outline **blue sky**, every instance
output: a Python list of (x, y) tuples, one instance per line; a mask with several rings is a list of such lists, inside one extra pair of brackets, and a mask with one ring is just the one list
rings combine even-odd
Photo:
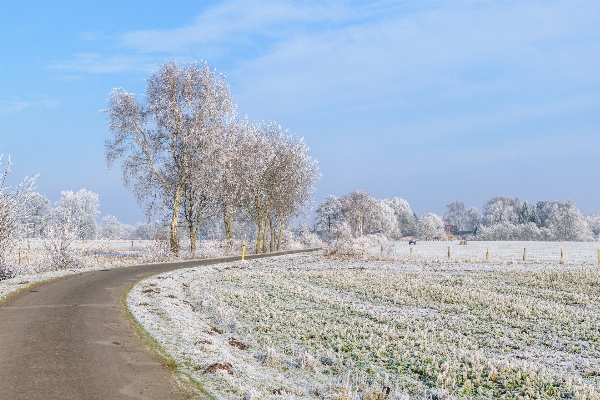
[(205, 60), (228, 77), (239, 114), (254, 120), (274, 120), (305, 139), (323, 171), (316, 195), (317, 202), (329, 194), (342, 195), (354, 189), (364, 189), (377, 198), (404, 197), (418, 213), (443, 213), (447, 204), (457, 199), (480, 209), (484, 201), (498, 194), (530, 200), (573, 199), (584, 213), (600, 211), (600, 2), (509, 2), (401, 2), (137, 1), (0, 1), (0, 154), (12, 155), (14, 178), (40, 173), (37, 189), (55, 202), (63, 190), (88, 189), (99, 193), (102, 212), (131, 223), (145, 218), (122, 184), (118, 166), (107, 172), (103, 143), (109, 136), (102, 110), (111, 88), (118, 87), (143, 95), (146, 76), (165, 60)]

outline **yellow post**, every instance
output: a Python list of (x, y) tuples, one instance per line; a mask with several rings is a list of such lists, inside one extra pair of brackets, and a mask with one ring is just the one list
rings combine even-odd
[(448, 245), (448, 261), (450, 261), (451, 257), (450, 245), (449, 247)]
[(486, 262), (489, 262), (489, 250), (490, 249), (486, 248)]
[[(413, 257), (413, 249), (411, 246), (409, 254), (409, 260), (412, 261)], [(600, 263), (600, 259), (599, 257), (599, 261)], [(600, 251), (599, 252), (600, 254)], [(600, 258), (600, 255), (599, 256)]]
[(523, 262), (526, 262), (526, 248), (524, 248), (523, 257)]
[(243, 244), (242, 242), (242, 247), (241, 260), (243, 261), (245, 256), (246, 244), (246, 235), (244, 235)]
[(564, 254), (562, 249), (561, 248), (560, 258), (560, 262), (561, 264), (564, 263)]

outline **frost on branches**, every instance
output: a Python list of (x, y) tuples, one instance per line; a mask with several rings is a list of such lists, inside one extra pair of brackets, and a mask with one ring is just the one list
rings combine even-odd
[(135, 194), (139, 204), (145, 204), (149, 215), (163, 212), (170, 221), (170, 248), (176, 256), (180, 250), (179, 225), (185, 226), (190, 254), (195, 254), (196, 241), (202, 230), (202, 225), (221, 217), (228, 247), (232, 248), (236, 230), (234, 223), (244, 224), (250, 219), (254, 224), (255, 253), (282, 249), (284, 234), (292, 219), (302, 215), (311, 204), (314, 185), (320, 175), (315, 161), (308, 154), (307, 145), (273, 122), (250, 123), (247, 119), (238, 119), (226, 77), (213, 71), (206, 62), (180, 65), (172, 61), (163, 64), (147, 81), (145, 104), (139, 103), (135, 96), (122, 89), (115, 89), (111, 92), (107, 111), (109, 128), (114, 137), (106, 143), (106, 154), (109, 167), (118, 159), (123, 159), (122, 168), (125, 185)]
[(420, 217), (412, 211), (407, 201), (398, 197), (392, 199), (376, 200), (366, 192), (358, 190), (347, 194), (339, 198), (329, 194), (316, 208), (311, 230), (327, 243), (336, 244), (334, 252), (341, 250), (339, 237), (346, 237), (348, 229), (353, 239), (376, 235), (395, 240), (405, 237), (417, 237), (423, 240), (442, 239), (459, 237), (471, 240), (542, 241), (591, 241), (600, 239), (600, 213), (589, 215), (582, 215), (572, 200), (540, 201), (532, 203), (502, 196), (497, 196), (487, 201), (483, 207), (483, 214), (473, 207), (467, 209), (463, 202), (455, 201), (447, 205), (447, 210), (442, 218), (430, 212)]
[(1, 154), (0, 156), (0, 281), (9, 278), (16, 274), (16, 266), (15, 260), (10, 257), (11, 251), (16, 245), (19, 238), (19, 221), (22, 219), (24, 210), (23, 205), (28, 203), (32, 188), (37, 177), (27, 178), (19, 184), (13, 187), (7, 185), (6, 179), (11, 169), (11, 164), (10, 159), (5, 163)]

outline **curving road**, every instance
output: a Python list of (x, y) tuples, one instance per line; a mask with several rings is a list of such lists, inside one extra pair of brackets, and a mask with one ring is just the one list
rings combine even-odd
[[(0, 305), (0, 400), (31, 399), (188, 399), (193, 398), (181, 388), (136, 335), (126, 319), (121, 304), (121, 297), (125, 290), (138, 280), (163, 272), (191, 266), (208, 265), (226, 261), (240, 260), (237, 257), (176, 263), (143, 265), (125, 268), (88, 272), (69, 276), (35, 286), (16, 295)], [(267, 254), (250, 256), (246, 258), (272, 256)], [(294, 252), (284, 252), (271, 255), (278, 255)]]

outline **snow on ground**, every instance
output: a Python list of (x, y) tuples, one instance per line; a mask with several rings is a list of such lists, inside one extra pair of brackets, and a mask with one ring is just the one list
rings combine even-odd
[(320, 256), (303, 254), (185, 269), (156, 276), (139, 282), (128, 295), (127, 304), (134, 316), (180, 365), (182, 371), (190, 374), (217, 398), (334, 398), (339, 399), (428, 398), (600, 398), (600, 269), (596, 266), (541, 263), (530, 264), (358, 261), (328, 259)]
[(522, 262), (524, 250), (526, 248), (526, 260), (530, 263), (551, 263), (560, 261), (561, 249), (564, 256), (564, 263), (574, 265), (598, 265), (598, 251), (600, 251), (600, 242), (546, 242), (524, 241), (468, 241), (466, 245), (461, 245), (459, 241), (418, 241), (416, 245), (409, 245), (407, 241), (399, 242), (395, 241), (372, 246), (367, 249), (367, 254), (374, 258), (379, 258), (381, 254), (381, 246), (383, 246), (383, 258), (398, 260), (408, 260), (411, 247), (414, 261), (424, 261), (447, 260), (448, 256), (448, 248), (450, 246), (451, 260), (456, 261), (481, 262), (486, 260), (486, 252), (489, 252), (489, 258), (491, 262), (509, 263), (514, 262)]
[[(144, 249), (153, 245), (156, 242), (152, 240), (141, 240), (137, 239), (133, 240), (129, 239), (96, 239), (92, 240), (77, 240), (73, 242), (72, 247), (79, 250), (98, 249), (105, 249), (125, 251), (131, 250), (131, 251)], [(28, 239), (26, 240), (21, 240), (17, 246), (18, 251), (19, 250), (25, 251), (29, 249), (33, 250), (44, 249), (45, 247), (45, 239)]]

